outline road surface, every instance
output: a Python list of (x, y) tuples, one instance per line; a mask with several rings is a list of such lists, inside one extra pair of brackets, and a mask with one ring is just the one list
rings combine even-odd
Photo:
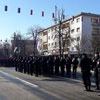
[(100, 93), (100, 91), (95, 90), (95, 85), (96, 84), (92, 83), (92, 90), (94, 90), (90, 92), (84, 91), (84, 86), (83, 86), (81, 78), (75, 79), (71, 79), (59, 77), (46, 77), (42, 76), (36, 77), (34, 75), (32, 76), (25, 74), (17, 72), (15, 72), (14, 68), (8, 68), (0, 67), (0, 100), (100, 100), (100, 96), (98, 96), (98, 93)]

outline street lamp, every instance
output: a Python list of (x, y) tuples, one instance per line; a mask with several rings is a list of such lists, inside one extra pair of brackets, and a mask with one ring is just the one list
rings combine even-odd
[(58, 14), (58, 18), (57, 15), (57, 7), (55, 5), (55, 18), (54, 16), (55, 25), (58, 21), (59, 28), (57, 29), (59, 29), (58, 34), (59, 32), (59, 56), (61, 57), (63, 55), (62, 48), (62, 41), (63, 43), (62, 38), (62, 31), (61, 33), (62, 27), (62, 21), (65, 19), (64, 12), (63, 8), (61, 14), (59, 10)]

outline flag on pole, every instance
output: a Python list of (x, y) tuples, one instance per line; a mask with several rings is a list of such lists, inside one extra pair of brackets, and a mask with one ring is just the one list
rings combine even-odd
[(83, 23), (83, 15), (81, 19), (82, 21)]
[(30, 13), (30, 15), (33, 15), (33, 10), (31, 8)]
[(8, 6), (5, 6), (5, 11), (8, 11)]
[(44, 17), (44, 11), (42, 11), (42, 17)]
[(18, 13), (20, 13), (21, 12), (21, 8), (18, 8)]
[(53, 14), (52, 12), (52, 18), (56, 17), (55, 16), (54, 12)]
[(91, 18), (91, 22), (93, 22), (93, 18)]
[(63, 16), (63, 19), (65, 19), (65, 15), (63, 14), (62, 18)]
[(100, 24), (100, 19), (98, 19), (98, 23)]
[(74, 16), (72, 16), (72, 20), (74, 21)]

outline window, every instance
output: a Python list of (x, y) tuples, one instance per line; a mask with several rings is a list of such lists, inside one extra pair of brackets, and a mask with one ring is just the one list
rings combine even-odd
[(52, 45), (53, 47), (53, 42)]
[(72, 47), (72, 50), (74, 50), (74, 47)]
[(50, 29), (48, 31), (50, 34)]
[(51, 32), (55, 31), (54, 30), (53, 26), (51, 29)]
[(93, 28), (93, 34), (99, 34), (99, 28)]
[(49, 45), (50, 47), (50, 42)]
[(58, 38), (58, 35), (56, 33), (55, 38)]
[(52, 34), (51, 39), (53, 39), (53, 35)]
[(43, 36), (48, 34), (48, 31), (44, 31), (43, 34)]
[(94, 18), (92, 20), (93, 23), (98, 23), (98, 19)]
[(71, 33), (74, 33), (74, 29), (73, 30), (72, 28)]
[(44, 50), (48, 49), (48, 45), (46, 44), (43, 45), (43, 50)]
[(80, 28), (78, 26), (77, 31), (78, 32), (80, 32)]
[(57, 44), (57, 42), (55, 42), (55, 47)]
[(74, 24), (74, 21), (71, 21), (71, 24)]
[(47, 38), (50, 39), (50, 36)]
[(80, 22), (80, 18), (77, 18), (76, 22), (78, 22), (76, 23)]
[(77, 37), (77, 41), (80, 41), (80, 37)]

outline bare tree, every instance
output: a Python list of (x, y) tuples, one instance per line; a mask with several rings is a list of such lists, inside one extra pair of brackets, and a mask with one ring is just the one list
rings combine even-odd
[(28, 30), (28, 31), (27, 35), (30, 35), (30, 39), (32, 37), (34, 42), (33, 43), (33, 47), (34, 51), (33, 49), (34, 57), (37, 52), (37, 36), (39, 31), (43, 29), (44, 28), (39, 27), (41, 26), (35, 25), (33, 26), (35, 27), (30, 27)]
[[(79, 55), (82, 53), (86, 53), (90, 54), (92, 49), (91, 43), (91, 39), (90, 36), (86, 35), (81, 38), (79, 34), (78, 34), (76, 38), (74, 38), (74, 42), (77, 42), (75, 44), (76, 50), (77, 50)], [(73, 41), (73, 38), (71, 38), (71, 41)]]

